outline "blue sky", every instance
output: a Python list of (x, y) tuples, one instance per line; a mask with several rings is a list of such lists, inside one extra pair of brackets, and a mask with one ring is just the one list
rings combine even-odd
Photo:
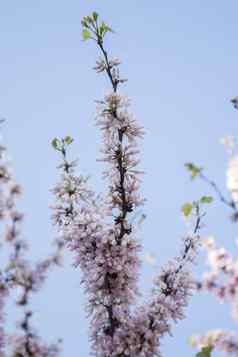
[[(186, 230), (179, 208), (186, 201), (212, 192), (203, 184), (190, 182), (184, 168), (184, 162), (191, 160), (207, 168), (209, 174), (225, 191), (225, 174), (227, 155), (219, 143), (220, 137), (229, 134), (238, 135), (238, 114), (229, 103), (230, 98), (237, 95), (237, 40), (238, 26), (237, 19), (238, 3), (233, 0), (226, 2), (208, 1), (117, 1), (52, 1), (41, 0), (37, 2), (12, 0), (0, 3), (0, 44), (1, 49), (0, 84), (0, 114), (8, 119), (4, 127), (4, 136), (12, 157), (17, 179), (25, 188), (21, 206), (26, 213), (25, 235), (32, 245), (31, 258), (36, 259), (45, 255), (50, 249), (55, 233), (50, 224), (50, 205), (52, 198), (49, 190), (57, 180), (57, 158), (50, 145), (51, 139), (56, 136), (72, 135), (75, 139), (71, 156), (80, 158), (80, 170), (86, 174), (90, 173), (92, 183), (99, 192), (105, 187), (100, 176), (102, 165), (96, 162), (100, 145), (99, 133), (94, 126), (95, 99), (100, 99), (108, 87), (107, 81), (92, 70), (98, 53), (92, 44), (82, 43), (80, 18), (96, 10), (117, 33), (108, 38), (107, 44), (113, 54), (122, 59), (122, 71), (129, 80), (122, 91), (132, 98), (133, 110), (146, 131), (146, 136), (142, 146), (142, 167), (145, 171), (142, 189), (147, 201), (144, 209), (147, 216), (141, 236), (146, 252), (155, 252), (160, 265), (179, 251), (180, 237)], [(84, 298), (80, 284), (80, 273), (70, 266), (72, 259), (68, 256), (64, 268), (53, 273), (42, 292), (32, 303), (37, 311), (35, 322), (48, 340), (64, 337), (63, 357), (90, 356), (84, 308)], [(229, 310), (207, 295), (193, 298), (187, 310), (187, 319), (174, 328), (174, 337), (165, 338), (162, 348), (165, 356), (170, 357), (178, 350), (181, 356), (193, 356), (195, 352), (188, 347), (187, 339), (193, 333), (216, 327), (237, 327), (230, 321)], [(213, 233), (219, 242), (235, 250), (236, 229), (229, 221), (229, 210), (216, 201), (208, 210), (205, 233)], [(144, 291), (149, 290), (152, 276), (157, 272), (149, 266), (144, 266), (140, 285)], [(197, 273), (202, 271), (202, 267), (196, 267)], [(203, 264), (204, 260), (200, 258), (199, 263)]]

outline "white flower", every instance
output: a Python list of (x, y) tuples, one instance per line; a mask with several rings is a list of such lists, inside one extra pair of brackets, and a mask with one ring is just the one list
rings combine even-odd
[(220, 142), (223, 146), (224, 144), (224, 146), (228, 152), (228, 153), (232, 153), (234, 149), (234, 138), (231, 136), (226, 136), (222, 138), (221, 137)]
[(155, 266), (156, 264), (156, 260), (154, 256), (149, 253), (147, 253), (146, 255), (145, 253), (144, 260), (144, 261), (148, 264), (152, 266)]
[(210, 237), (205, 238), (202, 243), (202, 246), (207, 249), (209, 250), (210, 249), (214, 248), (215, 246), (214, 238), (210, 236)]
[(227, 187), (228, 189), (231, 193), (232, 199), (236, 202), (238, 202), (238, 156), (236, 155), (231, 158), (228, 165), (227, 174)]

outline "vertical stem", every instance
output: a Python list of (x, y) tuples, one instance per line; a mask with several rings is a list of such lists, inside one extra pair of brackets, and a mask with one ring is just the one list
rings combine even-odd
[[(116, 152), (117, 161), (119, 174), (120, 176), (119, 183), (120, 181), (119, 187), (117, 188), (121, 198), (121, 212), (115, 220), (116, 224), (120, 224), (120, 232), (118, 238), (116, 236), (117, 244), (121, 246), (121, 242), (126, 232), (125, 224), (124, 221), (126, 217), (128, 211), (128, 207), (126, 198), (126, 194), (124, 185), (125, 175), (125, 171), (123, 165), (123, 161), (122, 157), (123, 153), (123, 132), (122, 128), (118, 128), (118, 146)], [(111, 83), (112, 87), (114, 93), (117, 93), (118, 83), (117, 79), (113, 78), (113, 76), (110, 65), (107, 52), (104, 47), (101, 39), (97, 39), (97, 43), (103, 55), (106, 65), (106, 72)], [(118, 325), (118, 322), (113, 313), (113, 304), (111, 304), (106, 307), (108, 313), (109, 323), (110, 326), (108, 330), (109, 336), (113, 337), (115, 330)], [(117, 278), (117, 274), (114, 273), (113, 276), (108, 272), (105, 279), (105, 284), (107, 287), (110, 294), (111, 292), (110, 279), (114, 278), (115, 279)], [(115, 120), (119, 120), (116, 107), (112, 112), (112, 114)]]

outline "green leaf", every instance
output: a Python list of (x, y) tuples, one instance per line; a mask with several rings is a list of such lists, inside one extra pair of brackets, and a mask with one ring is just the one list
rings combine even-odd
[(71, 136), (67, 136), (64, 138), (64, 142), (68, 145), (69, 145), (73, 142), (73, 138)]
[(103, 21), (102, 20), (101, 27), (105, 32), (105, 30), (107, 26), (105, 22)]
[(86, 17), (83, 17), (83, 18), (81, 22), (82, 26), (86, 28), (89, 28), (88, 22)]
[(113, 33), (113, 31), (109, 26), (105, 24), (105, 26), (104, 27), (106, 32), (110, 32)]
[(113, 32), (113, 30), (107, 25), (106, 24), (104, 21), (102, 21), (101, 26), (99, 28), (99, 34), (101, 37), (105, 37), (103, 36), (108, 32)]
[(200, 200), (201, 203), (209, 204), (210, 203), (214, 200), (213, 199), (211, 196), (203, 196)]
[(60, 150), (61, 148), (61, 143), (59, 139), (58, 138), (54, 138), (52, 141), (52, 143), (51, 143), (54, 149), (56, 150)]
[(97, 12), (93, 12), (92, 15), (93, 20), (96, 22), (98, 18), (98, 16)]
[(194, 179), (201, 173), (202, 169), (203, 168), (200, 168), (195, 165), (191, 162), (189, 162), (185, 164), (185, 166), (190, 173), (191, 175), (191, 179)]
[(90, 16), (86, 16), (82, 19), (88, 24), (93, 24), (93, 18)]
[(195, 357), (211, 357), (211, 353), (213, 349), (213, 346), (206, 346), (208, 347), (203, 347), (201, 351), (195, 355), (197, 356)]
[(182, 207), (181, 209), (185, 217), (189, 217), (189, 216), (191, 213), (193, 208), (193, 204), (189, 202), (187, 203), (185, 203)]
[(91, 34), (90, 31), (86, 30), (85, 28), (82, 32), (83, 40), (86, 41), (90, 39), (91, 38)]
[(99, 28), (98, 27), (98, 32), (100, 37), (101, 37), (102, 39), (105, 34), (105, 29), (103, 25), (103, 22)]

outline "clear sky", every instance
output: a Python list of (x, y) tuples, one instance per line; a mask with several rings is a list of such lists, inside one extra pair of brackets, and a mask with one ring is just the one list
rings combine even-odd
[[(184, 162), (192, 160), (207, 168), (209, 174), (225, 190), (225, 172), (227, 156), (224, 149), (219, 144), (220, 137), (229, 134), (238, 135), (238, 114), (229, 103), (230, 98), (237, 95), (237, 61), (238, 1), (143, 1), (107, 1), (13, 0), (0, 2), (0, 114), (8, 119), (4, 127), (4, 136), (12, 157), (17, 179), (24, 187), (22, 206), (26, 214), (25, 235), (32, 245), (31, 258), (36, 260), (49, 252), (55, 234), (50, 224), (50, 205), (52, 198), (49, 190), (57, 179), (57, 157), (50, 145), (52, 137), (70, 134), (76, 139), (71, 156), (79, 157), (81, 171), (92, 176), (91, 182), (99, 192), (104, 186), (100, 177), (102, 165), (96, 162), (100, 141), (98, 131), (94, 126), (95, 100), (101, 98), (108, 85), (104, 78), (91, 70), (98, 55), (92, 44), (81, 42), (81, 17), (96, 10), (116, 32), (106, 42), (112, 53), (122, 59), (122, 71), (129, 80), (123, 91), (132, 98), (134, 111), (147, 133), (142, 147), (142, 167), (146, 172), (142, 189), (148, 201), (144, 209), (147, 217), (141, 236), (146, 252), (154, 252), (159, 265), (178, 252), (180, 245), (180, 237), (186, 230), (179, 209), (184, 202), (212, 192), (202, 183), (191, 183), (184, 169)], [(63, 357), (89, 357), (89, 345), (87, 339), (87, 325), (84, 309), (84, 298), (80, 284), (80, 273), (70, 266), (72, 259), (68, 256), (65, 267), (52, 273), (45, 287), (33, 303), (37, 311), (35, 322), (48, 340), (64, 337)], [(198, 296), (193, 298), (187, 312), (187, 319), (174, 328), (174, 336), (164, 339), (162, 349), (165, 357), (180, 356), (192, 356), (196, 353), (188, 347), (187, 339), (192, 333), (203, 332), (210, 328), (236, 328), (229, 318), (229, 309), (208, 296)], [(206, 219), (207, 226), (204, 233), (213, 233), (219, 242), (235, 250), (236, 228), (229, 221), (229, 210), (216, 201), (209, 209)], [(145, 264), (141, 281), (141, 289), (148, 292), (155, 269)], [(197, 273), (204, 269), (196, 267)], [(204, 264), (202, 257), (198, 263)]]

